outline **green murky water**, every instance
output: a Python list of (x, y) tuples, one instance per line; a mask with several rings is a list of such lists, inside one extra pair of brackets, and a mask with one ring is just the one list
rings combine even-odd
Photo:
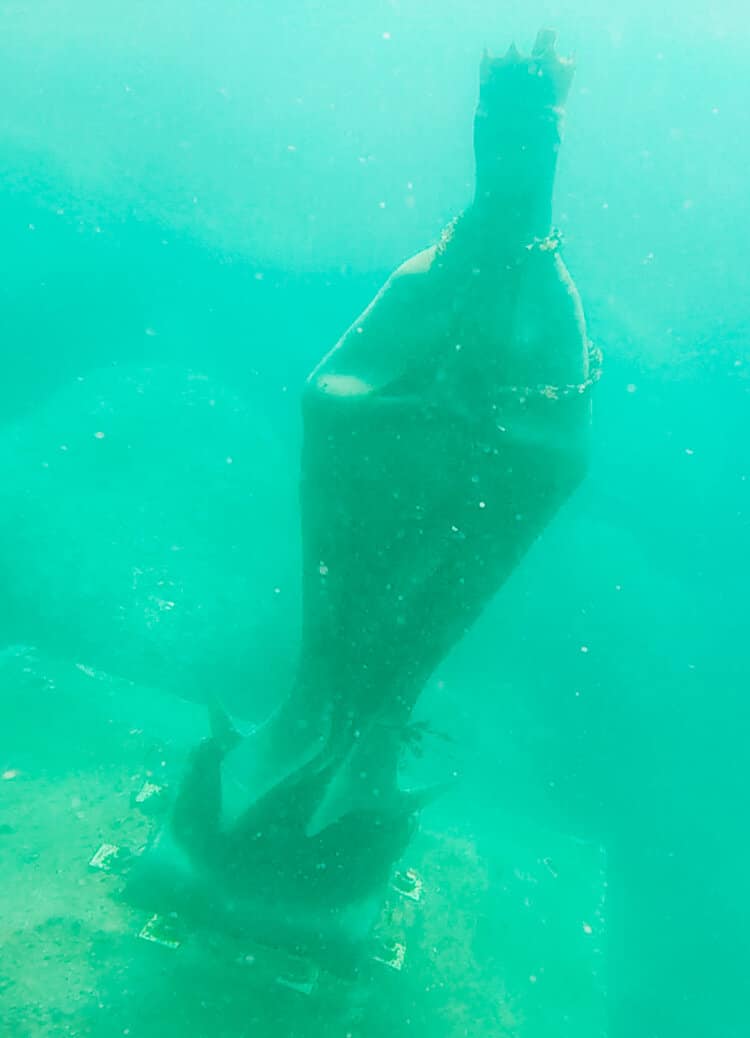
[[(0, 1036), (254, 1035), (545, 1035), (731, 1038), (745, 1033), (744, 978), (748, 961), (745, 816), (748, 355), (746, 16), (728, 0), (715, 7), (531, 3), (521, 12), (479, 0), (453, 5), (405, 0), (364, 4), (112, 3), (0, 3), (1, 258), (0, 513)], [(447, 759), (464, 773), (460, 788), (428, 810), (414, 855), (425, 878), (425, 900), (411, 924), (406, 970), (374, 972), (365, 1009), (361, 990), (327, 979), (313, 997), (273, 985), (287, 967), (242, 948), (196, 934), (174, 954), (136, 939), (145, 918), (118, 900), (118, 879), (87, 868), (102, 842), (139, 846), (154, 818), (132, 802), (146, 779), (177, 781), (188, 748), (206, 728), (198, 702), (211, 688), (246, 722), (264, 718), (292, 679), (299, 625), (297, 481), (301, 382), (400, 261), (431, 241), (472, 194), (471, 125), (481, 47), (529, 46), (538, 24), (556, 25), (562, 50), (578, 57), (555, 199), (555, 220), (607, 369), (597, 394), (592, 472), (473, 629), (428, 682), (417, 713), (453, 740), (429, 739), (414, 774), (438, 776)]]

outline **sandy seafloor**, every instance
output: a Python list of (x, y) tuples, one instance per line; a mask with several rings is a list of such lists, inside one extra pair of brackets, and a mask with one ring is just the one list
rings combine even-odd
[(386, 935), (403, 940), (407, 954), (400, 972), (374, 962), (361, 982), (346, 981), (323, 972), (309, 995), (278, 983), (301, 967), (280, 953), (226, 936), (188, 929), (179, 948), (172, 950), (137, 937), (149, 916), (121, 900), (122, 876), (90, 868), (90, 859), (103, 842), (138, 850), (158, 823), (158, 815), (132, 803), (146, 780), (174, 787), (188, 747), (204, 733), (203, 711), (191, 704), (108, 677), (85, 666), (53, 661), (29, 648), (16, 647), (0, 657), (0, 1037), (127, 1036), (134, 1038), (230, 1038), (272, 1036), (336, 1038), (415, 1034), (423, 1038), (503, 1036), (599, 1038), (607, 1033), (605, 955), (606, 885), (603, 850), (514, 820), (496, 842), (497, 859), (480, 857), (471, 832), (435, 830), (428, 817), (404, 864), (415, 869), (423, 881), (423, 897), (415, 903), (392, 891), (382, 917)]

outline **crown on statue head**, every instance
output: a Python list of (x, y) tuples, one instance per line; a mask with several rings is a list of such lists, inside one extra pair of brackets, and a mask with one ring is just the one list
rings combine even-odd
[(488, 105), (494, 100), (506, 104), (510, 102), (524, 108), (537, 106), (559, 108), (565, 104), (575, 72), (574, 60), (559, 56), (555, 49), (556, 33), (549, 29), (542, 29), (538, 34), (530, 56), (523, 56), (513, 43), (502, 58), (496, 58), (487, 51), (483, 55), (480, 74), (480, 99)]

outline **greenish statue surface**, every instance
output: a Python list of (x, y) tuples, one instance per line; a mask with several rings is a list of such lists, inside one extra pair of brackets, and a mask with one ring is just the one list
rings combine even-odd
[(445, 231), (440, 242), (403, 263), (308, 379), (303, 398), (304, 434), (300, 497), (303, 553), (303, 635), (296, 680), (285, 701), (267, 723), (242, 740), (215, 714), (214, 737), (197, 750), (177, 803), (170, 836), (192, 862), (202, 863), (220, 885), (338, 912), (344, 930), (348, 911), (373, 899), (408, 842), (416, 810), (427, 795), (404, 792), (397, 783), (403, 732), (426, 680), (484, 608), (586, 473), (591, 406), (589, 389), (597, 374), (578, 294), (561, 257), (551, 220), (553, 185), (573, 64), (556, 55), (554, 33), (540, 32), (530, 57), (511, 48), (503, 59), (483, 56), (475, 124), (476, 188), (473, 203)]

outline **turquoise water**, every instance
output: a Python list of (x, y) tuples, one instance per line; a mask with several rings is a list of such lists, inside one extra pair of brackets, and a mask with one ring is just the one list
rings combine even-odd
[[(748, 313), (745, 64), (749, 33), (739, 5), (719, 4), (711, 15), (684, 6), (539, 4), (512, 13), (488, 3), (277, 4), (71, 4), (0, 5), (3, 266), (0, 317), (5, 373), (0, 390), (2, 641), (7, 646), (0, 764), (23, 780), (52, 791), (121, 752), (96, 735), (103, 757), (87, 750), (86, 722), (63, 723), (88, 693), (63, 668), (77, 663), (153, 691), (159, 737), (189, 744), (201, 724), (176, 706), (171, 731), (164, 694), (199, 700), (210, 684), (248, 721), (263, 718), (291, 678), (299, 619), (296, 491), (300, 384), (397, 264), (432, 240), (472, 195), (471, 125), (481, 47), (529, 46), (539, 23), (557, 25), (561, 51), (578, 57), (554, 204), (568, 262), (584, 300), (592, 338), (606, 350), (606, 372), (595, 399), (595, 451), (590, 475), (474, 628), (431, 680), (417, 711), (454, 740), (429, 744), (425, 766), (437, 772), (447, 752), (464, 773), (464, 785), (429, 814), (431, 828), (467, 831), (494, 866), (482, 911), (484, 955), (503, 946), (503, 876), (549, 831), (607, 851), (607, 1033), (660, 1038), (745, 1034), (743, 991), (747, 958), (745, 878), (745, 641)], [(14, 998), (14, 1034), (110, 1033), (100, 1024), (57, 1033), (38, 1005), (18, 1024), (18, 977), (34, 945), (17, 939), (24, 923), (14, 918), (0, 937), (11, 942), (16, 970), (0, 997)], [(21, 879), (36, 838), (15, 791), (3, 810), (0, 850)], [(537, 990), (527, 1034), (564, 1033)], [(23, 646), (35, 646), (40, 681), (22, 684)], [(58, 718), (41, 742), (29, 735), (36, 710)], [(593, 894), (566, 887), (573, 917)], [(204, 1020), (187, 1015), (182, 1033), (206, 1034)], [(583, 982), (575, 1000), (601, 999), (600, 987)], [(56, 829), (61, 859), (74, 819)], [(113, 704), (137, 693), (117, 683)], [(561, 979), (549, 1002), (564, 1008)], [(322, 1016), (316, 1034), (339, 1034)], [(549, 956), (566, 957), (564, 934)]]

